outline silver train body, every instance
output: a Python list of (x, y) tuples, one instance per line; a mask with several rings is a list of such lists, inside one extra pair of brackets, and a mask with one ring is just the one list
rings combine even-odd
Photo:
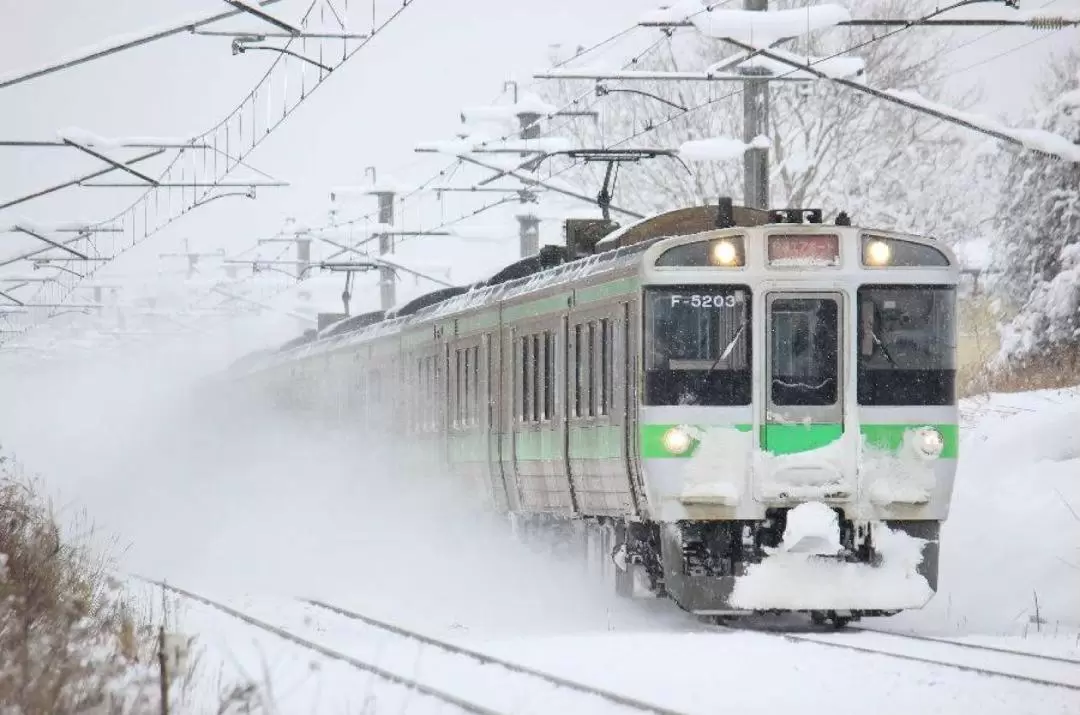
[[(955, 374), (957, 261), (948, 248), (930, 239), (852, 226), (777, 220), (777, 215), (734, 207), (726, 221), (714, 206), (666, 213), (615, 231), (583, 250), (577, 245), (523, 262), (499, 278), (349, 330), (335, 331), (235, 365), (230, 379), (274, 396), (277, 403), (333, 416), (360, 429), (388, 429), (411, 450), (421, 444), (440, 468), (525, 532), (543, 528), (581, 541), (620, 594), (662, 594), (697, 614), (721, 615), (757, 611), (806, 611), (822, 620), (886, 614), (922, 606), (937, 587), (939, 530), (949, 511), (958, 446)], [(822, 504), (835, 515), (833, 547), (806, 559), (822, 569), (813, 588), (741, 589), (739, 583), (785, 553), (785, 530), (795, 507)], [(905, 579), (923, 579), (923, 589), (864, 587), (882, 566), (881, 540), (886, 532), (917, 539), (918, 551)]]

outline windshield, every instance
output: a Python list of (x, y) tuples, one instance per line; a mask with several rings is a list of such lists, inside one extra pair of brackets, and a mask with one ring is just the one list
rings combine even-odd
[(771, 304), (770, 336), (771, 398), (773, 404), (779, 406), (824, 406), (836, 404), (838, 398), (839, 376), (838, 346), (839, 314), (838, 303), (832, 298), (783, 298), (774, 300)]
[(705, 286), (671, 286), (647, 288), (645, 292), (645, 405), (748, 405), (751, 399), (750, 378), (751, 332), (749, 327), (750, 311), (750, 291), (744, 286), (709, 285)]
[(949, 405), (955, 403), (955, 288), (948, 286), (883, 285), (861, 287), (858, 292), (859, 316), (858, 339), (858, 400), (862, 405)]

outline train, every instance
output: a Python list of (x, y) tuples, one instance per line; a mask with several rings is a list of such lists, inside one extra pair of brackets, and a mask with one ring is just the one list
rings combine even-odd
[(229, 371), (230, 382), (269, 397), (281, 408), (322, 414), (361, 430), (386, 431), (430, 457), (447, 479), (456, 479), (491, 513), (506, 517), (516, 535), (558, 534), (581, 547), (595, 571), (622, 597), (664, 597), (697, 616), (724, 619), (755, 613), (797, 612), (838, 627), (864, 616), (884, 616), (923, 607), (938, 589), (941, 526), (949, 513), (959, 448), (956, 373), (958, 260), (949, 247), (931, 237), (855, 225), (843, 210), (828, 224), (819, 209), (751, 209), (725, 199), (668, 211), (622, 226), (606, 219), (567, 219), (564, 244), (548, 245), (475, 284), (433, 291), (396, 308), (350, 316), (274, 349), (239, 360)]

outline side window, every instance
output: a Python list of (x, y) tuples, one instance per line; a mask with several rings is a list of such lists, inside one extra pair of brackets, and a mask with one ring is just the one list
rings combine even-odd
[(573, 417), (579, 417), (583, 415), (583, 393), (584, 383), (582, 337), (582, 325), (574, 325), (574, 378), (573, 382), (574, 402)]
[(545, 415), (548, 420), (553, 420), (555, 413), (555, 343), (554, 334), (549, 331), (544, 333), (545, 349)]
[(604, 415), (609, 414), (611, 405), (611, 382), (612, 372), (611, 349), (612, 342), (611, 329), (611, 323), (609, 319), (601, 319), (600, 324), (600, 363), (601, 367), (599, 405), (599, 414)]
[(527, 422), (531, 422), (533, 418), (533, 365), (531, 359), (531, 336), (526, 336), (522, 338), (522, 347), (521, 351), (523, 384), (522, 398), (523, 402), (522, 413), (522, 421)]
[(472, 407), (472, 422), (474, 425), (479, 424), (480, 406), (479, 401), (481, 393), (480, 382), (479, 347), (475, 346), (471, 348), (472, 354), (471, 362), (473, 373), (472, 382), (473, 392), (471, 401)]
[(471, 351), (468, 347), (462, 351), (464, 362), (463, 368), (464, 378), (464, 402), (462, 414), (462, 419), (463, 425), (469, 426), (472, 422), (473, 404), (473, 393), (474, 381), (472, 376)]

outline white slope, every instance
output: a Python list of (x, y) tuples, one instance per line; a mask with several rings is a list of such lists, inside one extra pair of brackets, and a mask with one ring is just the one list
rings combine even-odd
[(906, 613), (883, 622), (891, 627), (906, 626), (933, 633), (1011, 635), (1073, 633), (1080, 627), (1080, 390), (1075, 388), (1005, 395), (999, 394), (964, 400), (959, 472), (952, 509), (942, 532), (941, 581), (938, 594), (923, 611)]

